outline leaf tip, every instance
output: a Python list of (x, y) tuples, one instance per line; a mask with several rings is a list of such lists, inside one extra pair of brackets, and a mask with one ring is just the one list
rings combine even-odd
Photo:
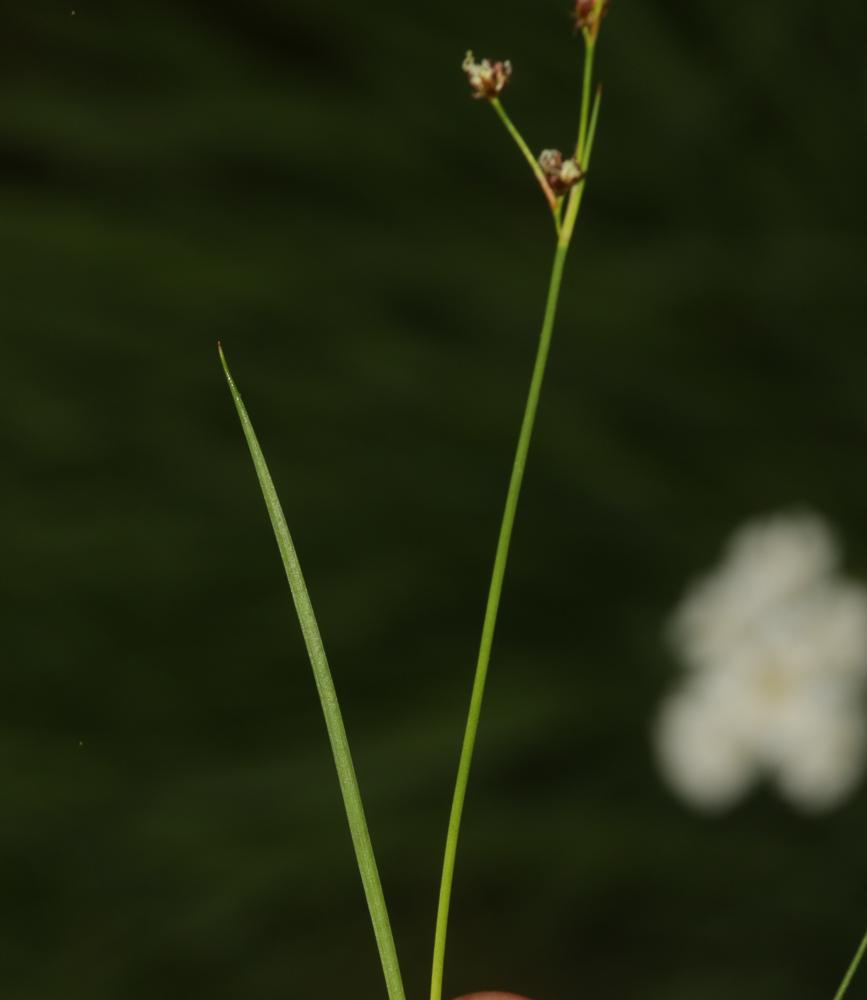
[(231, 385), (232, 380), (225, 353), (223, 347), (222, 342), (218, 339), (217, 346), (218, 354), (225, 374)]

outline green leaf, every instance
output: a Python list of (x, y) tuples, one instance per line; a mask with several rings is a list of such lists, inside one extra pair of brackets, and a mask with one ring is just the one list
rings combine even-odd
[(324, 716), (358, 865), (371, 918), (390, 1000), (406, 1000), (388, 914), (365, 816), (359, 787), (335, 688), (315, 615), (296, 552), (274, 484), (243, 401), (228, 367), (222, 346), (218, 344), (220, 358), (250, 452), (286, 574), (313, 672)]
[(852, 981), (856, 973), (867, 948), (867, 932), (860, 945), (837, 993), (834, 1000), (843, 1000)]

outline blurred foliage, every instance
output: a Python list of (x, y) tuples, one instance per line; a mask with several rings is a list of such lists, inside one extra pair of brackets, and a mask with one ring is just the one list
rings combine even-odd
[[(517, 68), (507, 104), (534, 148), (567, 144), (573, 133), (579, 65), (565, 1), (338, 4), (323, 0), (130, 0), (124, 3), (31, 0), (3, 5), (0, 164), (4, 393), (0, 396), (3, 650), (1, 681), (0, 991), (9, 1000), (382, 996), (379, 970), (310, 676), (264, 511), (213, 347), (222, 338), (255, 421), (297, 539), (343, 701), (411, 998), (425, 996), (443, 834), (500, 508), (538, 328), (552, 239), (543, 201), (492, 114), (468, 98), (459, 67), (464, 50), (511, 58)], [(649, 753), (648, 724), (674, 667), (661, 631), (686, 582), (715, 559), (722, 539), (741, 518), (797, 503), (811, 504), (839, 525), (853, 573), (867, 574), (867, 379), (864, 192), (867, 14), (861, 2), (731, 5), (702, 0), (614, 1), (599, 55), (606, 92), (594, 166), (521, 507), (458, 869), (446, 978), (452, 992), (498, 985), (548, 1000), (581, 996), (678, 1000), (829, 998), (867, 921), (867, 791), (833, 816), (808, 822), (765, 794), (721, 821), (693, 817), (661, 788)]]

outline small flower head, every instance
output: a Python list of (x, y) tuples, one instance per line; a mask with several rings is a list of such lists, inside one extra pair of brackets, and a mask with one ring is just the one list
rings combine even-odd
[(512, 74), (512, 66), (510, 61), (492, 61), (484, 58), (481, 62), (476, 62), (472, 51), (468, 51), (463, 62), (463, 69), (467, 76), (471, 88), (476, 99), (492, 100), (500, 95), (507, 85)]
[(610, 0), (575, 0), (574, 16), (577, 29), (589, 34), (594, 40), (598, 33), (601, 20), (608, 8)]
[(574, 158), (565, 159), (560, 151), (555, 149), (543, 150), (539, 157), (539, 164), (551, 189), (557, 197), (562, 196), (584, 178), (584, 172)]

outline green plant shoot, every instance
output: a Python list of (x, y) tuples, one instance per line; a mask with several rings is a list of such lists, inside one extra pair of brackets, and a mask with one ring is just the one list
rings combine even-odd
[(499, 99), (511, 76), (510, 62), (475, 61), (470, 51), (463, 65), (475, 97), (489, 102), (529, 163), (552, 211), (556, 235), (556, 244), (540, 336), (506, 498), (491, 577), (473, 685), (449, 819), (440, 886), (431, 978), (430, 1000), (442, 1000), (447, 931), (459, 835), (478, 729), (513, 529), (549, 354), (565, 266), (583, 197), (599, 115), (601, 89), (592, 97), (594, 56), (600, 25), (608, 0), (579, 0), (575, 8), (576, 26), (581, 30), (585, 45), (584, 69), (577, 140), (573, 156), (566, 158), (557, 150), (547, 150), (536, 160)]
[(843, 1000), (864, 956), (867, 951), (867, 933), (865, 933), (860, 945), (850, 965), (838, 991), (835, 995), (834, 1000)]
[(222, 346), (218, 345), (224, 371), (249, 449), (282, 560), (313, 672), (324, 716), (358, 865), (383, 969), (389, 1000), (406, 1000), (388, 914), (363, 807), (360, 791), (334, 684), (317, 622), (298, 558), (273, 481), (244, 403), (230, 372)]

